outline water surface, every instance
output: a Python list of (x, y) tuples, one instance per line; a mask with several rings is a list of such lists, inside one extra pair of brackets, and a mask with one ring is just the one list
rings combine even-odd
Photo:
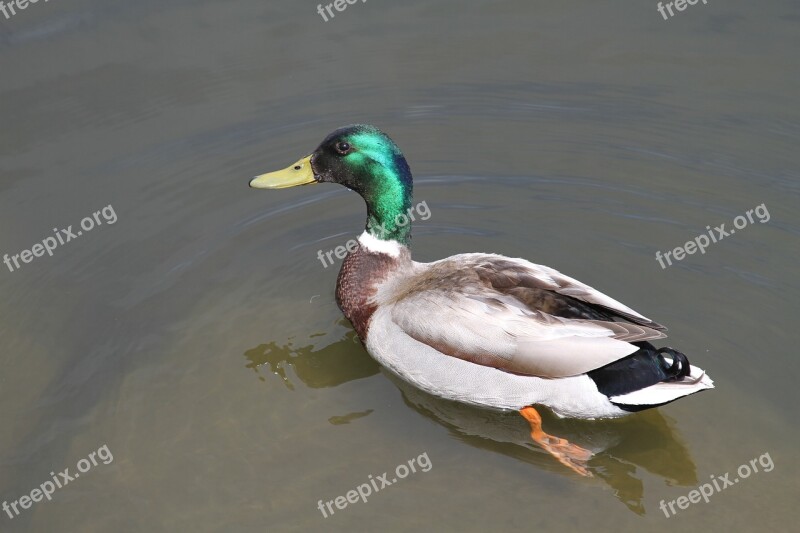
[[(791, 1), (701, 3), (664, 22), (654, 3), (570, 2), (358, 2), (325, 23), (312, 2), (66, 0), (32, 5), (0, 26), (0, 254), (14, 254), (110, 205), (118, 216), (13, 272), (0, 271), (0, 501), (14, 501), (106, 444), (114, 456), (12, 520), (0, 510), (1, 531), (517, 531), (791, 530), (796, 526), (798, 361), (795, 337), (800, 287), (797, 281), (800, 112), (798, 5)], [(365, 207), (358, 197), (332, 185), (254, 192), (245, 186), (252, 174), (283, 167), (312, 150), (330, 130), (354, 122), (375, 123), (398, 141), (415, 174), (415, 201), (426, 201), (432, 216), (414, 228), (413, 253), (421, 262), (469, 251), (496, 252), (547, 264), (602, 290), (670, 328), (670, 342), (713, 376), (717, 389), (621, 420), (588, 422), (544, 417), (547, 430), (596, 451), (592, 479), (580, 479), (530, 443), (523, 418), (441, 401), (400, 383), (371, 360), (334, 304), (333, 291), (338, 265), (325, 268), (316, 257), (361, 233)], [(763, 203), (770, 216), (662, 270), (655, 257)], [(424, 453), (432, 465), (325, 519), (318, 506)], [(775, 465), (667, 518), (658, 507), (766, 453)]]

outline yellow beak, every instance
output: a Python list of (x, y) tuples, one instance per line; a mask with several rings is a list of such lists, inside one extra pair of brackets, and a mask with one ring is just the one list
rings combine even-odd
[(286, 168), (285, 169), (264, 174), (257, 176), (251, 180), (249, 184), (251, 188), (268, 189), (278, 189), (291, 187), (308, 184), (316, 182), (310, 162), (311, 156), (307, 156)]

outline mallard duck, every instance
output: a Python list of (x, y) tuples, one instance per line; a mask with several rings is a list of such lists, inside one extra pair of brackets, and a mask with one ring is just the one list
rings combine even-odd
[(551, 268), (520, 259), (487, 253), (465, 253), (429, 263), (413, 262), (409, 247), (411, 226), (408, 216), (412, 207), (412, 174), (403, 153), (385, 133), (371, 125), (351, 125), (330, 133), (313, 153), (282, 170), (257, 176), (249, 182), (252, 188), (275, 189), (318, 183), (337, 183), (361, 195), (367, 206), (366, 228), (343, 261), (336, 284), (336, 301), (371, 356), (396, 376), (433, 395), (485, 408), (518, 411), (530, 424), (532, 440), (580, 475), (591, 475), (586, 465), (592, 452), (543, 431), (541, 418), (535, 406), (545, 406), (558, 416), (589, 419), (617, 417), (664, 404), (714, 386), (703, 370), (690, 364), (685, 354), (669, 347), (657, 348), (650, 342), (662, 339), (666, 328), (597, 290)]

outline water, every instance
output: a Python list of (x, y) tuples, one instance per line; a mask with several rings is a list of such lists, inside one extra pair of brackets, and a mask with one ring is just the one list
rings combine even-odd
[[(0, 264), (0, 348), (0, 500), (13, 502), (107, 444), (114, 461), (99, 464), (12, 520), (0, 510), (0, 531), (441, 531), (524, 530), (674, 531), (676, 525), (709, 531), (794, 530), (798, 492), (796, 355), (799, 151), (798, 6), (787, 0), (758, 4), (743, 1), (698, 3), (664, 22), (652, 1), (637, 6), (587, 1), (560, 3), (358, 2), (325, 23), (312, 2), (137, 2), (72, 0), (34, 4), (0, 24), (0, 253), (16, 254), (110, 205), (119, 219), (107, 221), (12, 272)], [(360, 198), (332, 185), (257, 192), (246, 187), (252, 174), (284, 167), (312, 150), (331, 129), (354, 122), (375, 123), (399, 142), (415, 175), (415, 202), (426, 201), (432, 216), (414, 227), (413, 255), (423, 262), (466, 251), (498, 252), (550, 265), (606, 292), (670, 328), (670, 342), (713, 376), (717, 389), (618, 421), (561, 421), (545, 413), (545, 429), (596, 451), (591, 479), (578, 478), (530, 443), (524, 419), (437, 400), (398, 382), (371, 361), (332, 301), (337, 266), (323, 267), (316, 255), (342, 245), (363, 229), (364, 209)], [(662, 270), (654, 253), (664, 253), (762, 204), (771, 215)], [(431, 465), (325, 518), (318, 506), (406, 463)], [(667, 518), (659, 506), (748, 463), (754, 458), (760, 471)]]

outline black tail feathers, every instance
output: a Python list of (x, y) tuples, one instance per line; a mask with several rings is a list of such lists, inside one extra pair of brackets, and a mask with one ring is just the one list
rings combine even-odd
[[(664, 381), (677, 381), (689, 375), (691, 370), (689, 361), (686, 355), (678, 351), (668, 347), (663, 347), (656, 350), (660, 361), (668, 378)], [(672, 359), (671, 363), (664, 357), (664, 353)]]
[(647, 342), (633, 343), (640, 349), (628, 356), (587, 373), (597, 386), (600, 392), (610, 397), (625, 394), (651, 386), (661, 382), (668, 382), (679, 381), (690, 374), (691, 368), (687, 356), (680, 352), (668, 347), (657, 349), (651, 344)]

